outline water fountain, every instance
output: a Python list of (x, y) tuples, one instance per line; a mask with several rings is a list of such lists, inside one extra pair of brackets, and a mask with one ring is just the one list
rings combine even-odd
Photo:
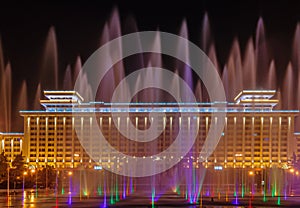
[[(208, 55), (219, 71), (227, 94), (228, 101), (232, 101), (235, 95), (242, 89), (280, 89), (282, 99), (287, 102), (282, 103), (284, 109), (300, 109), (300, 74), (297, 70), (300, 66), (300, 24), (298, 24), (294, 36), (292, 57), (286, 68), (285, 75), (283, 80), (278, 79), (277, 70), (276, 60), (272, 59), (268, 48), (263, 19), (259, 17), (255, 37), (250, 37), (243, 52), (241, 49), (239, 40), (234, 38), (227, 61), (222, 68), (218, 60), (213, 38), (212, 38), (207, 13), (203, 20), (201, 47)], [(251, 177), (245, 169), (234, 169), (234, 174), (227, 170), (219, 176), (217, 184), (211, 185), (213, 180), (206, 172), (205, 167), (197, 167), (193, 164), (196, 157), (188, 152), (186, 159), (173, 168), (164, 173), (150, 177), (141, 181), (150, 183), (150, 192), (145, 192), (153, 206), (162, 194), (170, 190), (185, 198), (189, 204), (202, 203), (203, 196), (223, 198), (227, 201), (231, 200), (235, 204), (239, 204), (239, 200), (248, 196), (251, 204), (252, 196), (257, 194)], [(39, 102), (42, 89), (56, 89), (71, 90), (82, 66), (81, 58), (77, 57), (75, 64), (66, 66), (63, 84), (59, 84), (58, 73), (58, 57), (56, 36), (54, 27), (51, 27), (47, 36), (42, 60), (41, 75), (34, 95), (28, 96), (26, 80), (21, 83), (17, 105), (12, 105), (12, 71), (10, 63), (4, 61), (1, 41), (0, 45), (0, 93), (1, 97), (0, 106), (0, 112), (2, 116), (0, 122), (0, 131), (20, 130), (20, 122), (17, 116), (19, 110), (28, 108), (29, 103), (34, 103), (29, 108), (40, 109)], [(92, 172), (85, 168), (75, 169), (69, 177), (69, 186), (65, 188), (66, 183), (59, 179), (58, 172), (56, 179), (57, 190), (55, 191), (56, 197), (63, 195), (68, 197), (68, 204), (72, 203), (73, 197), (85, 198), (94, 195), (101, 197), (103, 207), (127, 198), (134, 190), (134, 186), (138, 185), (138, 179), (115, 175), (103, 170), (97, 173)], [(277, 204), (281, 204), (281, 195), (289, 195), (288, 187), (282, 183), (282, 178), (286, 177), (285, 173), (273, 167), (268, 177), (264, 175), (263, 201), (267, 201), (267, 197), (277, 197)], [(109, 102), (114, 89), (131, 69), (126, 69), (126, 64), (121, 61), (112, 68), (98, 88), (105, 88), (105, 91), (98, 90), (97, 100)], [(190, 88), (194, 90), (198, 101), (207, 101), (208, 97), (206, 90), (201, 81), (193, 79), (193, 74), (190, 68), (178, 61), (174, 61), (174, 71), (186, 81)], [(104, 26), (100, 41), (100, 45), (122, 35), (121, 26), (118, 11), (114, 10), (109, 21)], [(169, 101), (173, 99), (154, 89), (149, 89), (136, 95), (131, 101), (136, 102), (148, 102)], [(152, 66), (163, 67), (165, 58), (157, 54), (138, 55), (135, 68)], [(80, 93), (86, 97), (90, 97), (88, 82), (85, 76), (81, 75), (83, 80)], [(189, 38), (187, 23), (184, 19), (180, 28), (179, 35), (185, 38)], [(191, 98), (185, 97), (186, 93), (182, 91), (175, 79), (172, 84), (184, 101), (189, 102)], [(178, 53), (184, 53), (188, 62), (190, 49), (183, 45), (178, 45)], [(162, 82), (161, 74), (149, 72), (146, 78)], [(154, 48), (160, 48), (160, 37), (158, 35), (152, 44)], [(133, 31), (137, 31), (135, 20), (131, 18), (130, 23)], [(122, 53), (122, 43), (120, 42), (119, 49), (113, 53)], [(142, 76), (138, 78), (137, 85), (144, 81)], [(164, 187), (158, 186), (163, 181), (168, 181)], [(12, 127), (12, 115), (16, 119)], [(107, 61), (111, 61), (108, 53)], [(234, 178), (227, 177), (233, 174)], [(138, 38), (136, 44), (140, 44)], [(123, 96), (127, 96), (126, 91)], [(28, 100), (32, 96), (33, 100)]]

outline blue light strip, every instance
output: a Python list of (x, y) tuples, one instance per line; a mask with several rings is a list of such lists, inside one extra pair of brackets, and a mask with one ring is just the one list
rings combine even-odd
[(243, 113), (249, 113), (253, 112), (258, 113), (299, 113), (299, 111), (297, 110), (282, 110), (260, 109), (262, 108), (255, 109), (251, 109), (229, 108), (222, 109), (212, 108), (202, 108), (198, 107), (192, 108), (193, 107), (186, 108), (188, 107), (174, 108), (137, 108), (133, 107), (127, 108), (93, 108), (89, 107), (91, 108), (49, 108), (45, 111), (38, 110), (40, 111), (30, 110), (20, 111), (20, 113), (40, 113), (53, 112), (60, 113), (66, 112), (70, 113), (71, 112), (75, 113), (78, 112), (78, 113), (82, 112), (89, 113), (87, 112), (93, 113), (91, 112), (100, 113), (127, 113), (125, 112), (134, 113), (147, 113), (151, 112), (166, 113), (176, 113), (180, 112), (185, 113), (189, 112), (198, 113), (211, 113), (216, 112), (216, 113), (220, 112), (232, 113), (236, 112)]
[(24, 135), (24, 133), (18, 132), (0, 132), (0, 135)]
[[(116, 103), (94, 102), (90, 102), (73, 105), (62, 105), (59, 103), (49, 103), (48, 105), (44, 105), (47, 110), (28, 110), (20, 111), (20, 113), (48, 113), (52, 112), (61, 113), (67, 112), (68, 113), (74, 113), (78, 112), (89, 113), (127, 113), (125, 112), (134, 113), (147, 113), (151, 112), (166, 113), (184, 113), (188, 112), (197, 113), (236, 113), (277, 113), (299, 113), (299, 110), (274, 110), (270, 107), (264, 107), (260, 106), (252, 107), (246, 107), (242, 105), (238, 105), (235, 103), (220, 102), (206, 103), (201, 103), (193, 102), (189, 103), (185, 102), (181, 103), (169, 102), (143, 103)], [(226, 107), (218, 107), (219, 103), (226, 104)]]

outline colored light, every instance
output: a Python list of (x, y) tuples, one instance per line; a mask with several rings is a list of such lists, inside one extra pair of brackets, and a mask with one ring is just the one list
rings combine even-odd
[(94, 166), (94, 170), (102, 170), (102, 166)]
[(224, 168), (221, 166), (214, 166), (214, 170), (222, 170)]
[(280, 196), (278, 196), (277, 203), (277, 205), (280, 205), (281, 203)]

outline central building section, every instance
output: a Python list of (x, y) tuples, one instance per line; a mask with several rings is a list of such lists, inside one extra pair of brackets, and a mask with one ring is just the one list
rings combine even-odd
[[(105, 150), (106, 146), (102, 143), (98, 145), (93, 140), (99, 134), (93, 130), (92, 126), (96, 124), (108, 143), (117, 151), (132, 157), (151, 157), (155, 160), (166, 159), (155, 156), (170, 147), (177, 137), (192, 135), (196, 129), (196, 139), (189, 153), (185, 155), (180, 155), (180, 159), (190, 159), (195, 167), (204, 166), (208, 168), (218, 167), (229, 168), (252, 168), (287, 167), (292, 159), (296, 149), (294, 138), (294, 118), (298, 111), (274, 109), (279, 100), (272, 99), (276, 91), (265, 91), (243, 90), (235, 99), (235, 103), (228, 103), (225, 109), (218, 108), (218, 103), (136, 103), (124, 104), (120, 103), (84, 102), (82, 98), (76, 91), (44, 91), (46, 99), (40, 101), (46, 110), (34, 111), (20, 111), (24, 119), (24, 136), (23, 153), (30, 165), (39, 167), (49, 165), (59, 168), (75, 168), (81, 165), (92, 167), (96, 165), (107, 167), (114, 166), (116, 162), (121, 164), (126, 162), (126, 157), (111, 159), (116, 156)], [(225, 126), (213, 153), (208, 158), (200, 158), (200, 153), (203, 147), (212, 122), (217, 125), (218, 119), (212, 117), (212, 113), (216, 113), (226, 110)], [(159, 113), (157, 124), (164, 130), (153, 141), (145, 142), (134, 142), (131, 138), (146, 137), (145, 130), (149, 129), (153, 120), (151, 112)], [(179, 147), (165, 157), (172, 159), (180, 153), (190, 138), (182, 138)], [(126, 130), (130, 123), (137, 130), (128, 132), (127, 136), (118, 131), (121, 127)], [(87, 152), (92, 153), (93, 157), (88, 156)], [(111, 118), (114, 113), (115, 121)]]

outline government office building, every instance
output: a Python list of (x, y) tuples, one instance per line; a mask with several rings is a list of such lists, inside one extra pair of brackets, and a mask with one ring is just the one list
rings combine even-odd
[[(45, 99), (39, 101), (45, 110), (25, 110), (19, 112), (24, 118), (24, 135), (20, 134), (20, 139), (13, 144), (0, 136), (2, 143), (1, 149), (11, 155), (21, 151), (29, 165), (39, 168), (48, 165), (61, 169), (77, 168), (82, 165), (86, 167), (113, 165), (109, 153), (101, 154), (96, 161), (88, 155), (83, 147), (89, 144), (82, 145), (77, 136), (80, 133), (89, 143), (91, 124), (96, 122), (105, 138), (115, 149), (125, 154), (137, 157), (142, 157), (154, 155), (168, 148), (173, 142), (178, 134), (180, 128), (188, 132), (191, 124), (198, 129), (195, 142), (190, 153), (193, 159), (193, 164), (197, 167), (202, 165), (208, 168), (220, 167), (225, 168), (262, 168), (277, 167), (287, 169), (292, 162), (294, 154), (300, 154), (298, 143), (294, 134), (294, 118), (300, 113), (295, 110), (283, 110), (275, 108), (279, 101), (273, 98), (277, 92), (270, 90), (244, 90), (235, 97), (234, 103), (226, 103), (226, 113), (224, 130), (214, 152), (207, 158), (200, 162), (199, 156), (209, 130), (211, 122), (219, 122), (215, 119), (211, 118), (212, 112), (218, 112), (217, 103), (130, 103), (128, 109), (121, 103), (85, 102), (76, 91), (44, 91)], [(164, 116), (157, 122), (165, 128), (153, 143), (135, 142), (127, 138), (116, 129), (118, 125), (126, 125), (130, 122), (141, 131), (150, 127), (149, 115), (151, 111), (163, 112)], [(118, 120), (116, 125), (112, 120), (112, 112), (116, 113)], [(20, 145), (13, 153), (12, 150), (16, 143)], [(181, 116), (187, 112), (192, 116), (185, 117)], [(90, 147), (99, 151), (101, 147)], [(188, 122), (181, 120), (186, 118)], [(96, 117), (91, 116), (96, 113)]]

